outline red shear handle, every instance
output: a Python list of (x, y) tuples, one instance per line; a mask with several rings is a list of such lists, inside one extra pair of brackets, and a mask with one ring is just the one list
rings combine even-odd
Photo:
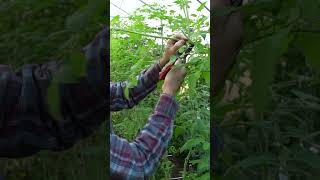
[(174, 64), (175, 63), (172, 63), (167, 66), (166, 67), (162, 72), (160, 72), (159, 78), (160, 80), (164, 80), (167, 74), (171, 69)]

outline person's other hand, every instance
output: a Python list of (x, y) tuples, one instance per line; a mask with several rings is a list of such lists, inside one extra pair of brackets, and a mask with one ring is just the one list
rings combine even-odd
[[(184, 67), (174, 67), (173, 65), (173, 67), (169, 72), (165, 78), (164, 83), (162, 87), (162, 92), (168, 94), (172, 96), (175, 96), (176, 94), (183, 82), (186, 74), (186, 68)], [(181, 60), (177, 60), (175, 64), (175, 65), (180, 64), (181, 64)]]
[(163, 68), (169, 61), (171, 56), (175, 55), (175, 54), (179, 48), (180, 48), (184, 45), (185, 45), (188, 40), (184, 35), (180, 34), (176, 34), (172, 37), (175, 39), (178, 39), (176, 40), (171, 39), (167, 42), (167, 46), (164, 53), (162, 58), (160, 60), (160, 64)]

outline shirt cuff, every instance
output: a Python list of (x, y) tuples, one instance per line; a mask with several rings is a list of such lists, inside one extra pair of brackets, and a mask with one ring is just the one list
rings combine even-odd
[(156, 64), (155, 62), (155, 67), (160, 73), (162, 69), (162, 68), (160, 64), (160, 59), (159, 62), (158, 60)]
[(179, 105), (175, 98), (173, 96), (163, 93), (160, 96), (160, 98), (156, 107), (155, 111), (161, 113), (170, 117), (170, 118), (174, 118), (178, 109), (179, 109)]

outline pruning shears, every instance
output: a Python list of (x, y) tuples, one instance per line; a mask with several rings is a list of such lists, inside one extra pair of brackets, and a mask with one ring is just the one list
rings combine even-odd
[(175, 63), (178, 59), (182, 59), (182, 63), (185, 63), (186, 59), (186, 58), (189, 54), (193, 48), (194, 46), (194, 44), (190, 44), (187, 49), (183, 52), (179, 52), (179, 51), (176, 52), (176, 56), (177, 58), (172, 62), (168, 65), (167, 65), (165, 69), (161, 72), (160, 73), (159, 79), (162, 80), (164, 80), (169, 71), (170, 71)]

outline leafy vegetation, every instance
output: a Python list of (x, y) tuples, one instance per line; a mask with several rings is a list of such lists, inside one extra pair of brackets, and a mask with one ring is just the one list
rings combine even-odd
[[(161, 57), (166, 44), (166, 40), (174, 31), (184, 33), (195, 46), (185, 65), (189, 69), (184, 83), (177, 97), (180, 105), (179, 111), (175, 119), (174, 134), (166, 154), (159, 165), (156, 173), (153, 178), (156, 179), (166, 179), (182, 177), (185, 179), (209, 179), (209, 164), (210, 154), (209, 137), (210, 125), (209, 114), (210, 116), (209, 99), (210, 94), (209, 87), (210, 62), (209, 57), (209, 18), (203, 15), (204, 7), (206, 3), (200, 4), (197, 8), (197, 13), (190, 13), (189, 1), (185, 0), (176, 0), (173, 4), (167, 5), (153, 4), (145, 5), (137, 10), (126, 19), (118, 16), (111, 19), (111, 77), (111, 81), (122, 81), (129, 80), (131, 85), (135, 85), (135, 76), (155, 62)], [(114, 113), (112, 114), (113, 126), (117, 134), (129, 140), (133, 140), (137, 134), (138, 130), (144, 126), (153, 110), (161, 92), (161, 86), (163, 81), (159, 82), (157, 90), (150, 95), (137, 106), (132, 109)], [(154, 22), (160, 23), (160, 26), (153, 26)], [(181, 9), (182, 14), (180, 14), (174, 9)]]
[[(28, 63), (44, 63), (50, 60), (68, 60), (74, 56), (75, 52), (79, 52), (80, 48), (84, 46), (92, 40), (96, 34), (102, 29), (100, 24), (106, 24), (106, 10), (109, 8), (105, 1), (98, 0), (88, 1), (82, 0), (60, 1), (52, 0), (41, 1), (33, 0), (19, 0), (15, 1), (7, 0), (2, 0), (0, 6), (0, 64), (9, 64), (16, 68)], [(21, 180), (25, 179), (42, 180), (81, 179), (85, 180), (90, 179), (99, 179), (104, 180), (107, 178), (106, 163), (106, 141), (107, 133), (104, 125), (94, 135), (82, 141), (69, 150), (61, 152), (56, 152), (43, 151), (31, 157), (16, 159), (9, 159), (1, 158), (0, 162), (0, 176), (4, 176), (8, 180)]]
[(239, 179), (259, 179), (266, 180), (273, 179), (286, 180), (291, 179), (295, 180), (306, 179), (311, 180), (320, 178), (319, 170), (320, 166), (320, 135), (319, 111), (320, 105), (319, 52), (316, 51), (320, 41), (320, 1), (306, 0), (257, 0), (240, 8), (224, 10), (215, 14), (217, 16), (235, 10), (240, 10), (244, 12), (245, 34), (245, 41), (239, 55), (236, 63), (229, 76), (225, 91), (221, 91), (219, 96), (214, 99), (214, 111), (215, 121), (224, 135), (225, 145), (224, 150), (219, 156), (213, 179)]

